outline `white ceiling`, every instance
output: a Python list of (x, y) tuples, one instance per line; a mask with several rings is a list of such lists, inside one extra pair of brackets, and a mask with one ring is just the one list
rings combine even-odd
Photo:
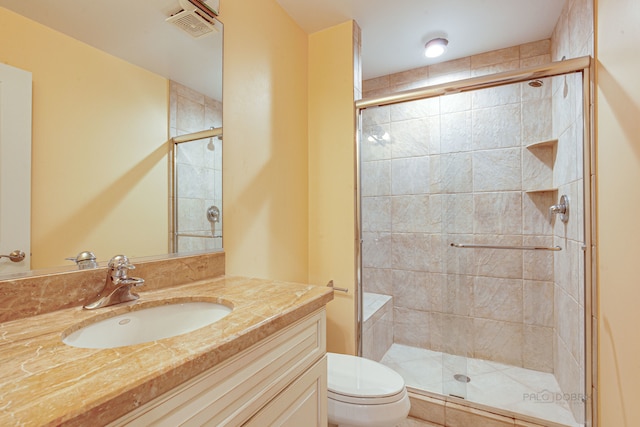
[[(276, 0), (303, 29), (310, 33), (353, 19), (358, 23), (362, 31), (362, 66), (364, 79), (397, 72), (528, 42), (549, 38), (561, 13), (565, 0), (342, 0)], [(426, 60), (423, 53), (425, 43), (433, 37), (448, 37), (449, 43), (447, 52), (442, 58)]]
[[(364, 78), (370, 78), (475, 54), (550, 37), (566, 0), (397, 0), (391, 2), (387, 0), (276, 0), (306, 32), (312, 33), (354, 18), (362, 30), (362, 58)], [(222, 90), (212, 83), (222, 75), (221, 64), (214, 59), (223, 49), (220, 35), (194, 39), (165, 21), (166, 17), (179, 10), (178, 0), (110, 0), (106, 1), (68, 0), (0, 0), (0, 5), (126, 60), (218, 99)], [(449, 38), (449, 48), (444, 56), (436, 60), (427, 60), (422, 53), (425, 42), (437, 35)]]

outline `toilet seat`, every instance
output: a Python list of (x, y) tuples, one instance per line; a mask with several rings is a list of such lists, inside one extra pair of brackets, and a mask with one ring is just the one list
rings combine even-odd
[(361, 405), (376, 405), (397, 402), (407, 396), (404, 380), (400, 375), (391, 369), (381, 364), (365, 358), (341, 354), (327, 353), (328, 367), (328, 397), (337, 401)]

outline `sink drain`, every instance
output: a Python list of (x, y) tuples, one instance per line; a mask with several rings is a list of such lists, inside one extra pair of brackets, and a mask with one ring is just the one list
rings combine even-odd
[(456, 374), (453, 376), (456, 381), (457, 381), (465, 383), (469, 383), (471, 381), (470, 377), (467, 376), (462, 374)]

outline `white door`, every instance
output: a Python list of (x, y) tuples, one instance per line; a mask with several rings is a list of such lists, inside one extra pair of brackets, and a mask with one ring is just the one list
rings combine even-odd
[(15, 250), (23, 251), (26, 255), (24, 261), (14, 262), (5, 257), (0, 258), (0, 274), (20, 272), (30, 270), (31, 168), (31, 131), (32, 97), (32, 73), (0, 63), (0, 255), (8, 255)]

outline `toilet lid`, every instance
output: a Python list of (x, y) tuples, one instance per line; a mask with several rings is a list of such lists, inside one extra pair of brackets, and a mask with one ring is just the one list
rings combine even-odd
[(330, 394), (337, 394), (362, 399), (373, 399), (393, 396), (401, 394), (405, 389), (405, 384), (403, 378), (393, 370), (381, 364), (365, 358), (333, 353), (327, 353), (328, 367), (328, 390)]

